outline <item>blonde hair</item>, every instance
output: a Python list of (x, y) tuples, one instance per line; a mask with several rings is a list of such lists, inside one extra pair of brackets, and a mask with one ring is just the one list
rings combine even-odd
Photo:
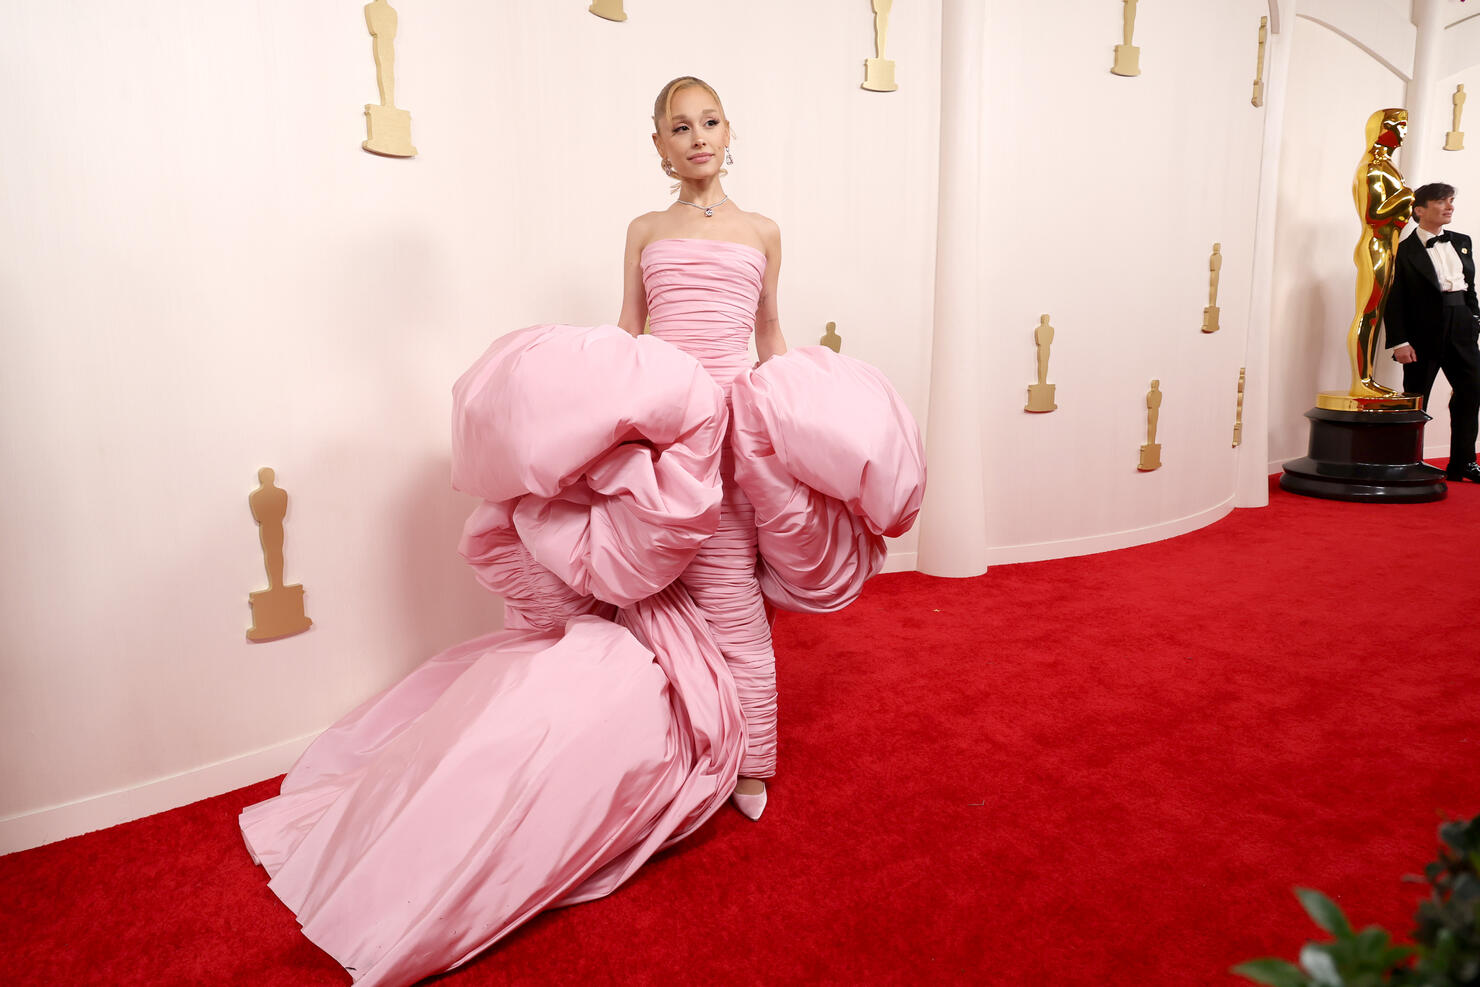
[(681, 76), (670, 81), (660, 91), (654, 103), (653, 122), (655, 131), (661, 129), (660, 120), (668, 116), (670, 112), (672, 99), (676, 93), (686, 88), (699, 87), (705, 90), (714, 100), (722, 118), (724, 114), (722, 102), (716, 91), (710, 85), (694, 76)]

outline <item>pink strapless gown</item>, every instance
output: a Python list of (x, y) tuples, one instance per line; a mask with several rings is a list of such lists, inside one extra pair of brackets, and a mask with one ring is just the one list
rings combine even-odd
[(918, 430), (897, 395), (878, 371), (819, 347), (797, 349), (750, 372), (747, 348), (766, 260), (759, 250), (717, 240), (660, 240), (642, 256), (653, 333), (635, 339), (616, 327), (536, 326), (502, 336), (454, 387), (453, 483), (483, 500), (466, 523), (461, 549), (481, 582), (505, 598), (507, 628), (449, 649), (357, 708), (316, 739), (284, 779), (280, 796), (244, 809), (240, 822), (249, 849), (308, 936), (362, 984), (403, 985), (460, 965), (545, 908), (610, 894), (657, 850), (689, 834), (725, 802), (739, 775), (768, 776), (775, 759), (775, 687), (765, 601), (786, 609), (824, 611), (845, 606), (883, 562), (883, 537), (907, 530), (919, 508), (925, 478)]

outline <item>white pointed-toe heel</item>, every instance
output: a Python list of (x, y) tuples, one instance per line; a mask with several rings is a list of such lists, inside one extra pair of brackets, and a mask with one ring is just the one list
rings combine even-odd
[(759, 793), (751, 794), (742, 793), (738, 791), (732, 792), (731, 801), (740, 812), (751, 820), (758, 820), (766, 807), (767, 799), (767, 793), (764, 787)]

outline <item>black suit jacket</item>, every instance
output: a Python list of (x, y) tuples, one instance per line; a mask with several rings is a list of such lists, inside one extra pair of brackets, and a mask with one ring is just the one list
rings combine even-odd
[[(1407, 342), (1420, 351), (1437, 343), (1435, 336), (1442, 324), (1441, 301), (1438, 278), (1426, 248), (1415, 231), (1400, 243), (1397, 253), (1394, 279), (1385, 308), (1384, 321), (1388, 348)], [(1471, 313), (1480, 319), (1480, 306), (1477, 302), (1475, 261), (1471, 237), (1451, 231), (1452, 246), (1460, 258), (1466, 285), (1466, 303)]]

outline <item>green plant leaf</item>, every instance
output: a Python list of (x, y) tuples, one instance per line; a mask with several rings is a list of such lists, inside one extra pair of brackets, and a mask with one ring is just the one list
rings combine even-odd
[(1263, 958), (1245, 962), (1232, 967), (1230, 972), (1255, 982), (1273, 987), (1308, 987), (1310, 981), (1300, 969), (1289, 962), (1276, 958)]
[(1307, 913), (1318, 927), (1340, 938), (1349, 938), (1352, 934), (1352, 929), (1343, 912), (1333, 901), (1320, 892), (1312, 889), (1296, 887), (1295, 893)]
[(1385, 969), (1396, 967), (1418, 954), (1418, 950), (1410, 946), (1392, 946), (1383, 955), (1382, 962)]
[(1447, 929), (1441, 929), (1437, 934), (1435, 945), (1430, 951), (1426, 959), (1432, 964), (1434, 969), (1444, 969), (1452, 965), (1457, 949), (1457, 945), (1452, 932)]
[(1368, 926), (1356, 934), (1355, 959), (1359, 970), (1373, 970), (1380, 971), (1385, 969), (1384, 958), (1391, 941), (1389, 933), (1377, 926)]

